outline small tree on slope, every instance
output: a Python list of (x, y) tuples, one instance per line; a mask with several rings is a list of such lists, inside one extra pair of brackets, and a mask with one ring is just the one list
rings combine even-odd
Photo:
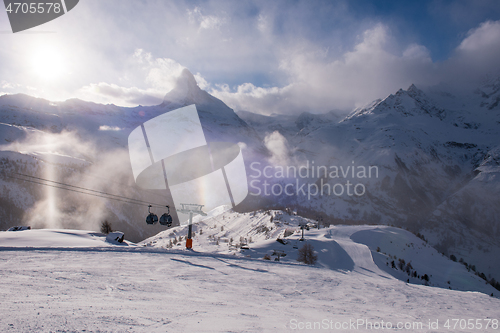
[(100, 229), (101, 233), (106, 234), (108, 234), (113, 231), (111, 225), (111, 223), (106, 220), (102, 222), (101, 225)]
[(314, 250), (313, 246), (307, 243), (304, 246), (298, 250), (298, 256), (297, 261), (302, 262), (309, 265), (313, 265), (315, 264), (317, 260), (317, 256), (314, 252)]

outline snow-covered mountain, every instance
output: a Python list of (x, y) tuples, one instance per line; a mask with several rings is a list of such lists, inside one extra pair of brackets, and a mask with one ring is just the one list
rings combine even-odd
[[(127, 137), (132, 130), (144, 122), (168, 111), (195, 103), (208, 141), (227, 141), (242, 144), (249, 180), (262, 180), (250, 166), (255, 161), (260, 163), (260, 173), (266, 165), (274, 172), (268, 183), (284, 186), (292, 182), (295, 190), (302, 185), (334, 188), (337, 184), (345, 190), (346, 182), (363, 185), (363, 195), (335, 194), (310, 196), (297, 192), (290, 196), (285, 193), (255, 196), (255, 188), (238, 209), (252, 211), (262, 207), (294, 207), (299, 213), (324, 223), (383, 224), (401, 226), (422, 234), (440, 251), (449, 255), (453, 254), (476, 266), (491, 277), (500, 277), (500, 269), (491, 263), (500, 253), (499, 196), (498, 171), (500, 132), (499, 79), (491, 80), (469, 94), (451, 94), (442, 86), (421, 90), (414, 85), (355, 110), (346, 116), (338, 113), (264, 116), (241, 111), (236, 113), (221, 101), (199, 88), (192, 74), (184, 69), (173, 90), (166, 94), (163, 103), (157, 106), (128, 108), (90, 103), (75, 99), (62, 102), (52, 102), (24, 95), (0, 95), (0, 137), (2, 144), (0, 156), (4, 170), (15, 170), (46, 177), (48, 169), (61, 180), (131, 197), (168, 204), (168, 197), (157, 191), (143, 191), (134, 186), (127, 150)], [(89, 201), (76, 194), (60, 198), (59, 208), (65, 218), (84, 215), (93, 227), (106, 217), (112, 220), (136, 242), (162, 230), (144, 225), (145, 208), (127, 207), (119, 203)], [(39, 204), (47, 194), (36, 185), (6, 178), (2, 173), (1, 223), (3, 228), (39, 219), (44, 206)], [(306, 177), (288, 174), (284, 177), (276, 177), (276, 168), (283, 167), (305, 168), (310, 171)], [(359, 166), (374, 172), (359, 178)]]
[(1, 123), (22, 126), (42, 130), (47, 132), (58, 133), (64, 130), (76, 130), (83, 136), (98, 140), (101, 148), (107, 148), (126, 147), (128, 135), (130, 131), (146, 121), (166, 112), (188, 105), (195, 104), (199, 113), (208, 141), (227, 140), (246, 143), (250, 146), (259, 146), (260, 139), (254, 130), (238, 117), (235, 112), (221, 101), (199, 88), (193, 76), (186, 68), (177, 80), (174, 89), (167, 93), (162, 104), (155, 106), (139, 106), (131, 108), (97, 104), (76, 99), (72, 99), (62, 102), (53, 102), (21, 94), (0, 96)]
[[(355, 110), (339, 121), (324, 118), (329, 115), (301, 115), (297, 118), (286, 116), (258, 116), (239, 112), (240, 116), (258, 129), (264, 138), (277, 130), (286, 141), (287, 163), (308, 167), (309, 177), (296, 177), (274, 180), (282, 185), (294, 183), (299, 178), (300, 184), (316, 184), (319, 188), (330, 185), (350, 183), (364, 185), (366, 192), (363, 196), (349, 195), (345, 192), (341, 195), (313, 195), (309, 198), (302, 194), (294, 196), (283, 195), (274, 198), (282, 205), (295, 206), (304, 214), (327, 223), (363, 223), (390, 224), (405, 227), (425, 235), (440, 251), (474, 263), (491, 276), (500, 276), (500, 270), (491, 260), (500, 253), (498, 238), (500, 234), (500, 191), (497, 174), (500, 170), (497, 163), (500, 138), (499, 106), (495, 103), (498, 92), (498, 80), (492, 80), (468, 95), (456, 96), (436, 88), (423, 91), (413, 85), (392, 95)], [(358, 177), (359, 166), (367, 168), (376, 166), (378, 175), (362, 178)], [(326, 166), (327, 170), (313, 176), (312, 172), (319, 166)], [(329, 173), (341, 167), (350, 172)], [(350, 173), (353, 167), (357, 174)]]
[(327, 124), (338, 123), (343, 117), (341, 112), (331, 111), (325, 114), (314, 114), (307, 112), (305, 112), (297, 116), (289, 115), (274, 114), (270, 116), (256, 114), (246, 111), (237, 111), (238, 116), (255, 129), (263, 137), (270, 133), (277, 131), (289, 141), (294, 142), (303, 135), (319, 128)]
[(253, 128), (249, 126), (230, 108), (223, 102), (205, 91), (200, 89), (196, 82), (195, 78), (189, 70), (184, 69), (176, 82), (175, 88), (165, 95), (163, 103), (156, 107), (151, 107), (157, 112), (162, 113), (188, 105), (195, 104), (197, 108), (205, 135), (207, 142), (219, 141), (236, 143), (241, 142), (252, 148), (261, 148), (261, 140)]
[[(21, 94), (0, 96), (0, 156), (3, 166), (1, 183), (2, 195), (0, 217), (0, 228), (21, 224), (34, 224), (52, 227), (73, 227), (96, 228), (105, 218), (114, 221), (115, 226), (129, 234), (132, 240), (137, 241), (156, 233), (162, 229), (145, 225), (146, 206), (140, 208), (111, 201), (98, 200), (80, 194), (74, 195), (58, 191), (58, 210), (65, 213), (58, 218), (58, 222), (47, 222), (46, 207), (37, 209), (36, 203), (44, 201), (47, 196), (45, 189), (35, 189), (40, 186), (7, 177), (6, 172), (26, 173), (30, 175), (54, 180), (106, 192), (148, 201), (162, 205), (172, 204), (164, 191), (145, 191), (135, 186), (128, 154), (127, 139), (130, 132), (149, 119), (186, 105), (196, 104), (207, 142), (220, 141), (238, 143), (243, 147), (245, 162), (267, 153), (258, 134), (221, 101), (199, 88), (193, 76), (188, 70), (184, 70), (178, 79), (173, 90), (166, 95), (163, 103), (157, 106), (128, 108), (111, 105), (102, 105), (73, 99), (62, 102), (53, 102)], [(177, 214), (173, 211), (174, 220)]]

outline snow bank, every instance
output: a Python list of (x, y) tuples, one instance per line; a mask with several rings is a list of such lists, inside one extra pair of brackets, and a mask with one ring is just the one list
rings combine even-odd
[(124, 240), (123, 243), (113, 242), (106, 242), (106, 236), (100, 233), (90, 231), (59, 229), (33, 229), (29, 230), (12, 232), (0, 232), (0, 249), (3, 248), (81, 248), (123, 246), (134, 246), (135, 244)]

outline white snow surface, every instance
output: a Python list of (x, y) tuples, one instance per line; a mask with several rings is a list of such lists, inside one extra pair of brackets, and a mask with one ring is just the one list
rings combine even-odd
[[(406, 230), (387, 226), (363, 225), (355, 226), (339, 225), (321, 229), (311, 228), (305, 232), (305, 241), (313, 246), (318, 257), (316, 266), (339, 271), (354, 271), (364, 274), (371, 274), (386, 278), (395, 278), (417, 284), (426, 284), (421, 278), (412, 277), (400, 269), (390, 268), (393, 260), (397, 265), (400, 259), (405, 259), (421, 277), (426, 273), (430, 279), (428, 283), (430, 286), (467, 291), (478, 291), (488, 294), (500, 295), (498, 291), (468, 270), (460, 263), (451, 261), (422, 240)], [(199, 223), (193, 225), (193, 250), (205, 253), (230, 254), (246, 258), (261, 259), (268, 253), (274, 261), (277, 256), (273, 254), (278, 250), (286, 253), (286, 257), (280, 258), (281, 262), (297, 263), (298, 249), (303, 246), (299, 224), (303, 223), (314, 225), (315, 221), (277, 210), (261, 211), (254, 213), (239, 213), (219, 207), (210, 212), (206, 217), (197, 216), (193, 219)], [(170, 250), (184, 249), (187, 232), (187, 225), (169, 229), (143, 241), (139, 245)], [(277, 237), (283, 239), (286, 245), (276, 241)], [(285, 231), (290, 231), (291, 235), (285, 237)], [(176, 244), (171, 240), (178, 239)]]
[[(304, 243), (299, 240), (298, 224), (305, 219), (277, 211), (240, 214), (220, 208), (204, 218), (196, 217), (194, 251), (184, 250), (184, 240), (170, 246), (170, 242), (186, 235), (187, 227), (172, 228), (137, 244), (112, 244), (105, 241), (105, 236), (91, 231), (59, 230), (34, 230), (18, 232), (0, 232), (0, 332), (187, 332), (254, 332), (295, 331), (291, 321), (310, 323), (327, 319), (336, 322), (362, 319), (371, 321), (424, 322), (423, 332), (482, 332), (486, 329), (445, 329), (444, 324), (448, 319), (500, 319), (498, 292), (459, 263), (450, 260), (406, 230), (383, 226), (341, 226), (306, 231), (306, 242), (313, 246), (319, 259), (315, 266), (297, 263), (297, 251)], [(414, 211), (433, 206), (431, 220), (423, 234), (434, 245), (453, 239), (449, 252), (477, 266), (479, 270), (497, 277), (498, 236), (499, 151), (498, 80), (487, 86), (465, 105), (460, 98), (437, 92), (425, 94), (412, 86), (355, 111), (341, 121), (334, 114), (266, 117), (240, 113), (248, 125), (219, 100), (200, 90), (191, 74), (186, 71), (161, 105), (150, 107), (122, 108), (73, 100), (55, 103), (22, 95), (0, 96), (2, 115), (0, 142), (8, 146), (38, 131), (50, 133), (77, 129), (82, 136), (105, 144), (102, 150), (124, 147), (128, 132), (148, 119), (185, 105), (196, 104), (210, 141), (242, 142), (256, 151), (262, 150), (262, 138), (277, 129), (285, 137), (298, 160), (315, 160), (318, 165), (341, 165), (355, 160), (358, 165), (379, 165), (381, 177), (366, 186), (383, 205), (376, 205), (365, 197), (355, 201), (357, 216), (383, 216), (382, 224), (405, 220), (404, 212), (398, 202), (402, 196)], [(1, 158), (71, 167), (89, 164), (82, 156), (42, 151), (22, 151), (0, 152)], [(304, 202), (310, 208), (349, 220), (350, 199), (324, 197)], [(27, 209), (37, 199), (14, 181), (1, 180), (3, 200)], [(392, 267), (400, 258), (411, 265), (418, 275), (428, 274), (429, 282)], [(459, 187), (450, 186), (454, 177), (462, 178), (473, 171), (480, 172)], [(427, 328), (428, 320), (440, 322), (437, 329)], [(277, 250), (287, 253), (279, 262), (275, 261)], [(385, 190), (381, 180), (386, 178), (393, 191)], [(103, 126), (122, 129), (118, 131), (101, 131)], [(420, 195), (408, 196), (408, 192), (425, 189)], [(398, 192), (396, 178), (405, 186)], [(413, 179), (407, 169), (421, 176)], [(286, 244), (277, 243), (276, 238), (282, 238)], [(262, 260), (267, 253), (272, 261)], [(355, 331), (371, 331), (362, 327)]]
[(31, 229), (33, 230), (15, 231), (10, 231), (0, 232), (0, 249), (5, 248), (94, 248), (116, 246), (135, 246), (135, 244), (127, 241), (121, 243), (115, 242), (111, 243), (106, 241), (106, 235), (96, 232), (79, 230), (57, 229)]
[[(456, 318), (487, 320), (500, 318), (500, 299), (485, 294), (490, 292), (479, 279), (465, 270), (462, 265), (452, 262), (408, 232), (397, 228), (374, 226), (341, 226), (305, 231), (306, 240), (301, 242), (297, 231), (284, 239), (286, 244), (278, 243), (275, 238), (305, 222), (314, 222), (279, 211), (259, 212), (254, 215), (227, 211), (218, 215), (214, 212), (195, 225), (194, 251), (184, 250), (184, 243), (171, 249), (164, 248), (173, 236), (185, 233), (187, 227), (176, 227), (161, 233), (136, 246), (130, 243), (119, 246), (105, 242), (102, 235), (86, 231), (64, 230), (35, 230), (0, 233), (0, 332), (274, 332), (315, 331), (372, 332), (372, 324), (412, 325), (398, 331), (419, 332), (444, 332), (446, 320)], [(410, 259), (416, 268), (431, 274), (430, 287), (415, 280), (408, 283), (392, 277), (402, 273), (385, 266), (384, 261), (389, 254)], [(297, 250), (305, 243), (312, 244), (318, 256), (318, 264), (310, 266), (296, 261)], [(219, 240), (219, 246), (212, 242), (214, 235), (224, 235), (221, 239), (242, 235), (253, 238), (246, 251)], [(261, 259), (266, 254), (272, 254), (276, 249), (288, 254), (279, 261)], [(436, 287), (444, 279), (452, 279), (451, 286), (458, 289), (483, 291), (459, 291)], [(438, 320), (438, 329), (429, 328), (429, 323)], [(349, 325), (347, 329), (335, 330), (335, 325)], [(458, 326), (452, 332), (468, 332)], [(381, 247), (380, 253), (373, 250), (374, 245)]]

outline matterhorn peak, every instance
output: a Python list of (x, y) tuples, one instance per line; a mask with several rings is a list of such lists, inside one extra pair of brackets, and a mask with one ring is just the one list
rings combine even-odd
[(170, 108), (175, 108), (195, 104), (198, 110), (214, 113), (235, 116), (234, 111), (231, 109), (220, 100), (203, 90), (199, 87), (193, 74), (185, 67), (177, 78), (173, 89), (165, 95), (162, 106)]
[(176, 81), (174, 87), (170, 92), (165, 95), (164, 100), (166, 102), (170, 102), (180, 104), (185, 104), (191, 102), (190, 104), (196, 103), (200, 103), (204, 99), (206, 92), (202, 91), (199, 87), (193, 74), (185, 67)]
[(179, 89), (185, 91), (191, 91), (200, 90), (200, 89), (193, 74), (186, 68), (184, 68), (179, 76), (176, 81), (176, 89)]

